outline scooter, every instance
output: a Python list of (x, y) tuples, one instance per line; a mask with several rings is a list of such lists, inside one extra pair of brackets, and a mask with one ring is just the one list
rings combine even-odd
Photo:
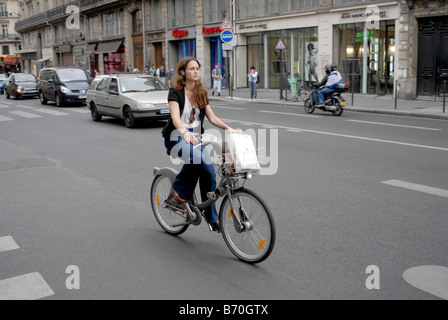
[[(340, 83), (336, 85), (334, 92), (329, 94), (325, 95), (325, 106), (321, 107), (317, 107), (317, 102), (313, 101), (313, 94), (311, 94), (309, 98), (305, 101), (304, 106), (305, 112), (310, 114), (313, 113), (316, 108), (327, 112), (331, 112), (335, 116), (341, 116), (343, 112), (343, 107), (345, 107), (346, 103), (345, 99), (342, 97), (341, 93), (348, 91), (348, 83)], [(312, 91), (319, 90), (319, 88), (316, 88)]]

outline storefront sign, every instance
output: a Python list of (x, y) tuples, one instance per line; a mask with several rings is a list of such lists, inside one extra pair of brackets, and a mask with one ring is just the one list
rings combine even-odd
[(256, 24), (254, 25), (239, 25), (239, 30), (243, 30), (260, 29), (267, 29), (267, 24)]
[(188, 36), (188, 30), (180, 30), (176, 29), (172, 31), (172, 36), (175, 38), (179, 38)]
[(222, 31), (221, 28), (222, 27), (217, 26), (219, 27), (212, 27), (208, 28), (204, 27), (202, 29), (202, 34), (207, 34), (218, 33)]
[[(349, 20), (353, 19), (356, 20), (361, 19), (365, 19), (375, 14), (374, 10), (370, 12), (348, 12), (342, 13), (341, 18), (341, 20)], [(379, 11), (379, 18), (387, 18), (387, 11), (383, 10), (385, 11)]]

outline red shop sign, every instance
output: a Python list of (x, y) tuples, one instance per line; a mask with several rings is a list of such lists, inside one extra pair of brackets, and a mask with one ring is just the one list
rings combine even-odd
[(217, 27), (213, 27), (209, 28), (203, 27), (202, 29), (202, 33), (205, 34), (220, 33), (221, 31), (221, 27), (219, 26)]
[(176, 29), (172, 31), (172, 36), (176, 38), (180, 38), (188, 35), (188, 30), (178, 30)]

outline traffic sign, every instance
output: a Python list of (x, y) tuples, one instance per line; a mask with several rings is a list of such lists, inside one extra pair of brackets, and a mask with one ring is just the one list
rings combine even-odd
[(226, 43), (230, 42), (231, 40), (232, 42), (233, 36), (233, 32), (230, 30), (224, 30), (221, 34), (220, 36), (222, 41)]
[(286, 50), (287, 48), (283, 40), (283, 39), (280, 38), (275, 47), (275, 50)]
[(229, 30), (233, 29), (232, 25), (231, 25), (229, 20), (226, 17), (223, 21), (223, 22), (221, 26), (221, 30)]

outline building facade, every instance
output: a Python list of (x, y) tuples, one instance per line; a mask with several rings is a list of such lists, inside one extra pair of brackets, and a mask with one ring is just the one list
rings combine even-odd
[[(250, 66), (255, 66), (260, 76), (259, 87), (272, 89), (279, 88), (281, 79), (292, 76), (309, 83), (323, 78), (325, 64), (336, 62), (339, 70), (354, 92), (378, 95), (397, 93), (400, 98), (413, 99), (419, 96), (438, 96), (444, 82), (448, 77), (448, 2), (431, 0), (397, 0), (393, 1), (357, 0), (136, 0), (82, 0), (76, 1), (54, 0), (18, 0), (21, 21), (16, 23), (16, 30), (21, 34), (23, 42), (21, 50), (23, 70), (35, 73), (45, 65), (74, 65), (102, 73), (124, 71), (130, 65), (141, 70), (147, 65), (163, 66), (174, 69), (181, 58), (190, 55), (197, 57), (201, 63), (204, 76), (202, 82), (211, 87), (211, 74), (214, 64), (218, 64), (224, 76), (223, 86), (227, 86), (226, 79), (231, 77), (233, 88), (248, 87), (247, 74)], [(223, 44), (220, 38), (221, 28), (224, 18), (228, 18), (233, 28), (234, 40), (231, 46)]]
[(0, 1), (0, 27), (1, 25), (0, 42), (1, 49), (0, 56), (0, 73), (16, 72), (20, 71), (21, 59), (17, 53), (21, 48), (21, 42), (20, 35), (15, 32), (15, 23), (20, 19), (17, 1), (11, 0)]

